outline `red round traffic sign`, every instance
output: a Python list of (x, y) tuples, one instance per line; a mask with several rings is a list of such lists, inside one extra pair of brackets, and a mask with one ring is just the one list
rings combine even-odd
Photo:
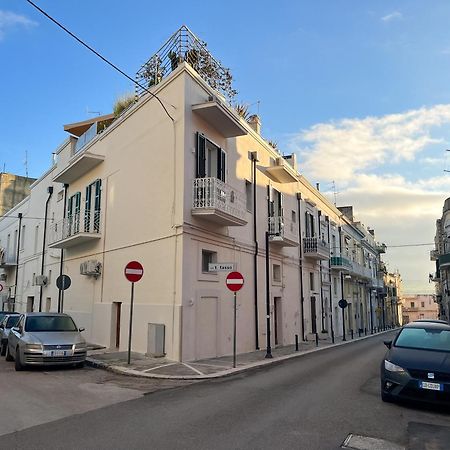
[(229, 290), (233, 291), (234, 292), (238, 291), (243, 287), (244, 283), (244, 279), (241, 273), (235, 271), (228, 274), (226, 280), (226, 284)]
[(143, 267), (139, 262), (135, 261), (131, 261), (125, 266), (124, 273), (128, 281), (133, 282), (133, 283), (138, 281), (142, 278), (144, 271)]

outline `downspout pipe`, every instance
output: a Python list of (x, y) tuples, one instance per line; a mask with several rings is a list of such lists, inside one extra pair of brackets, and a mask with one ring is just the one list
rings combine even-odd
[(15, 311), (15, 305), (17, 296), (18, 286), (18, 281), (19, 263), (20, 245), (21, 239), (22, 217), (23, 217), (22, 213), (18, 213), (19, 222), (18, 227), (18, 237), (17, 241), (16, 258), (16, 262), (15, 283), (15, 287), (14, 298), (13, 311)]
[(257, 156), (257, 152), (251, 152), (252, 170), (253, 198), (253, 228), (254, 250), (254, 310), (255, 332), (255, 349), (259, 351), (259, 324), (258, 301), (258, 258), (259, 248), (257, 236), (257, 177), (256, 164), (258, 161)]
[[(345, 320), (345, 308), (342, 308), (342, 319), (343, 337), (343, 341), (346, 341)], [(339, 252), (341, 259), (342, 257), (342, 230), (340, 226), (339, 228)], [(344, 275), (342, 271), (341, 272), (341, 299), (344, 299)]]
[[(332, 292), (331, 281), (332, 283), (331, 272), (331, 254), (328, 260), (328, 266), (329, 272), (328, 270), (329, 278), (329, 300), (330, 322), (330, 329), (332, 341), (333, 344), (335, 339), (334, 336), (333, 313)], [(330, 223), (328, 215), (326, 218), (327, 224), (327, 228), (328, 242), (330, 245)]]
[[(63, 225), (62, 225), (64, 228), (65, 222), (64, 220), (66, 217), (67, 193), (69, 185), (68, 184), (64, 184), (64, 193), (63, 214)], [(63, 312), (63, 303), (64, 291), (61, 289), (59, 289), (58, 296), (58, 311), (59, 313)], [(61, 247), (60, 260), (60, 267), (59, 276), (63, 275), (64, 250), (63, 248), (62, 248)]]
[[(325, 325), (324, 321), (325, 315), (325, 311), (323, 293), (322, 271), (322, 262), (323, 261), (319, 260), (319, 273), (320, 289), (321, 311), (321, 332), (323, 333), (325, 330)], [(317, 239), (318, 239), (317, 245), (319, 245), (319, 241), (321, 240), (321, 211), (318, 211), (318, 235)]]
[[(53, 187), (49, 186), (47, 190), (48, 194), (48, 197), (45, 204), (45, 211), (44, 222), (43, 237), (42, 252), (41, 269), (40, 274), (42, 277), (44, 273), (45, 257), (46, 235), (47, 228), (48, 212), (48, 208), (49, 202), (53, 193)], [(42, 301), (43, 291), (43, 287), (41, 284), (40, 288), (39, 297), (39, 312), (43, 311), (42, 310)]]
[(301, 195), (300, 191), (297, 195), (298, 217), (299, 246), (299, 265), (300, 287), (300, 301), (301, 325), (302, 341), (306, 341), (305, 334), (304, 306), (304, 299), (303, 276), (303, 264), (302, 266), (303, 258), (303, 248), (302, 229), (301, 222), (302, 218), (301, 213)]

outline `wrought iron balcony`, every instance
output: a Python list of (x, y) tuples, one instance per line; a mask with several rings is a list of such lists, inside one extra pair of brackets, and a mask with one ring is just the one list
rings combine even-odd
[(304, 237), (303, 240), (303, 250), (304, 256), (310, 258), (320, 260), (325, 260), (329, 259), (330, 255), (330, 247), (329, 243), (328, 243), (323, 240), (316, 237)]
[(214, 177), (198, 178), (193, 180), (193, 196), (192, 215), (200, 217), (217, 223), (223, 226), (241, 226), (247, 223), (245, 219), (246, 209), (246, 203), (244, 195), (226, 183)]
[(9, 251), (5, 249), (0, 248), (0, 268), (6, 268), (10, 267), (17, 266), (17, 256), (15, 252)]
[(83, 218), (79, 213), (75, 214), (56, 223), (51, 226), (49, 240), (49, 248), (67, 248), (91, 242), (101, 238), (100, 229), (100, 211), (95, 211), (91, 212), (85, 213)]
[(284, 216), (274, 216), (269, 218), (268, 224), (269, 232), (269, 238), (271, 243), (281, 246), (291, 247), (295, 247), (299, 245), (298, 232), (298, 227), (291, 220)]
[(364, 278), (369, 280), (373, 278), (373, 274), (371, 269), (357, 262), (353, 261), (352, 263), (352, 267), (350, 270), (350, 274), (352, 274), (358, 277)]
[(430, 260), (432, 261), (436, 261), (438, 259), (439, 255), (437, 250), (435, 249), (431, 250), (430, 251)]
[(339, 256), (332, 256), (330, 260), (332, 269), (343, 271), (347, 271), (348, 272), (352, 267), (352, 266), (351, 262), (347, 259), (343, 257)]

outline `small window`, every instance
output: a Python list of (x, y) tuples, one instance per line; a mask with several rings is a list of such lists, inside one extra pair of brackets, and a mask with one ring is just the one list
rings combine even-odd
[(253, 191), (252, 187), (253, 187), (251, 182), (245, 179), (246, 204), (246, 207), (247, 211), (252, 213), (253, 211)]
[(274, 283), (275, 282), (280, 282), (282, 281), (281, 274), (281, 265), (277, 264), (273, 264), (273, 268), (272, 273)]
[(62, 200), (63, 200), (64, 196), (64, 190), (60, 190), (57, 195), (57, 200), (58, 202)]
[(22, 225), (22, 231), (21, 238), (20, 249), (23, 250), (24, 250), (25, 244), (25, 234), (26, 226), (24, 225)]
[(315, 288), (314, 281), (314, 273), (310, 272), (309, 276), (310, 282), (310, 290), (313, 291), (314, 291), (314, 286)]
[(411, 302), (411, 308), (414, 308), (415, 306), (415, 302)]
[(292, 222), (292, 223), (296, 223), (297, 219), (296, 218), (296, 211), (292, 210), (291, 216)]
[(48, 277), (47, 284), (50, 284), (52, 277), (52, 270), (49, 270), (48, 273)]
[(424, 308), (425, 306), (425, 302), (421, 302), (421, 307)]
[(209, 263), (217, 262), (217, 252), (210, 251), (206, 250), (202, 250), (202, 272), (204, 273), (208, 273), (209, 271)]
[(33, 273), (32, 278), (32, 285), (34, 286), (36, 283), (36, 275), (37, 274)]

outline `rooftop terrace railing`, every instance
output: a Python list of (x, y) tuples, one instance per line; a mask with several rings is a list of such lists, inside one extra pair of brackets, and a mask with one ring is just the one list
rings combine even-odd
[(139, 70), (136, 75), (136, 95), (140, 97), (145, 94), (147, 89), (159, 83), (173, 71), (177, 68), (180, 63), (185, 62), (189, 64), (200, 76), (205, 81), (214, 89), (230, 100), (238, 93), (232, 88), (232, 76), (228, 68), (223, 67), (221, 63), (213, 57), (206, 47), (206, 43), (198, 39), (184, 24), (180, 29), (171, 36), (166, 42)]

